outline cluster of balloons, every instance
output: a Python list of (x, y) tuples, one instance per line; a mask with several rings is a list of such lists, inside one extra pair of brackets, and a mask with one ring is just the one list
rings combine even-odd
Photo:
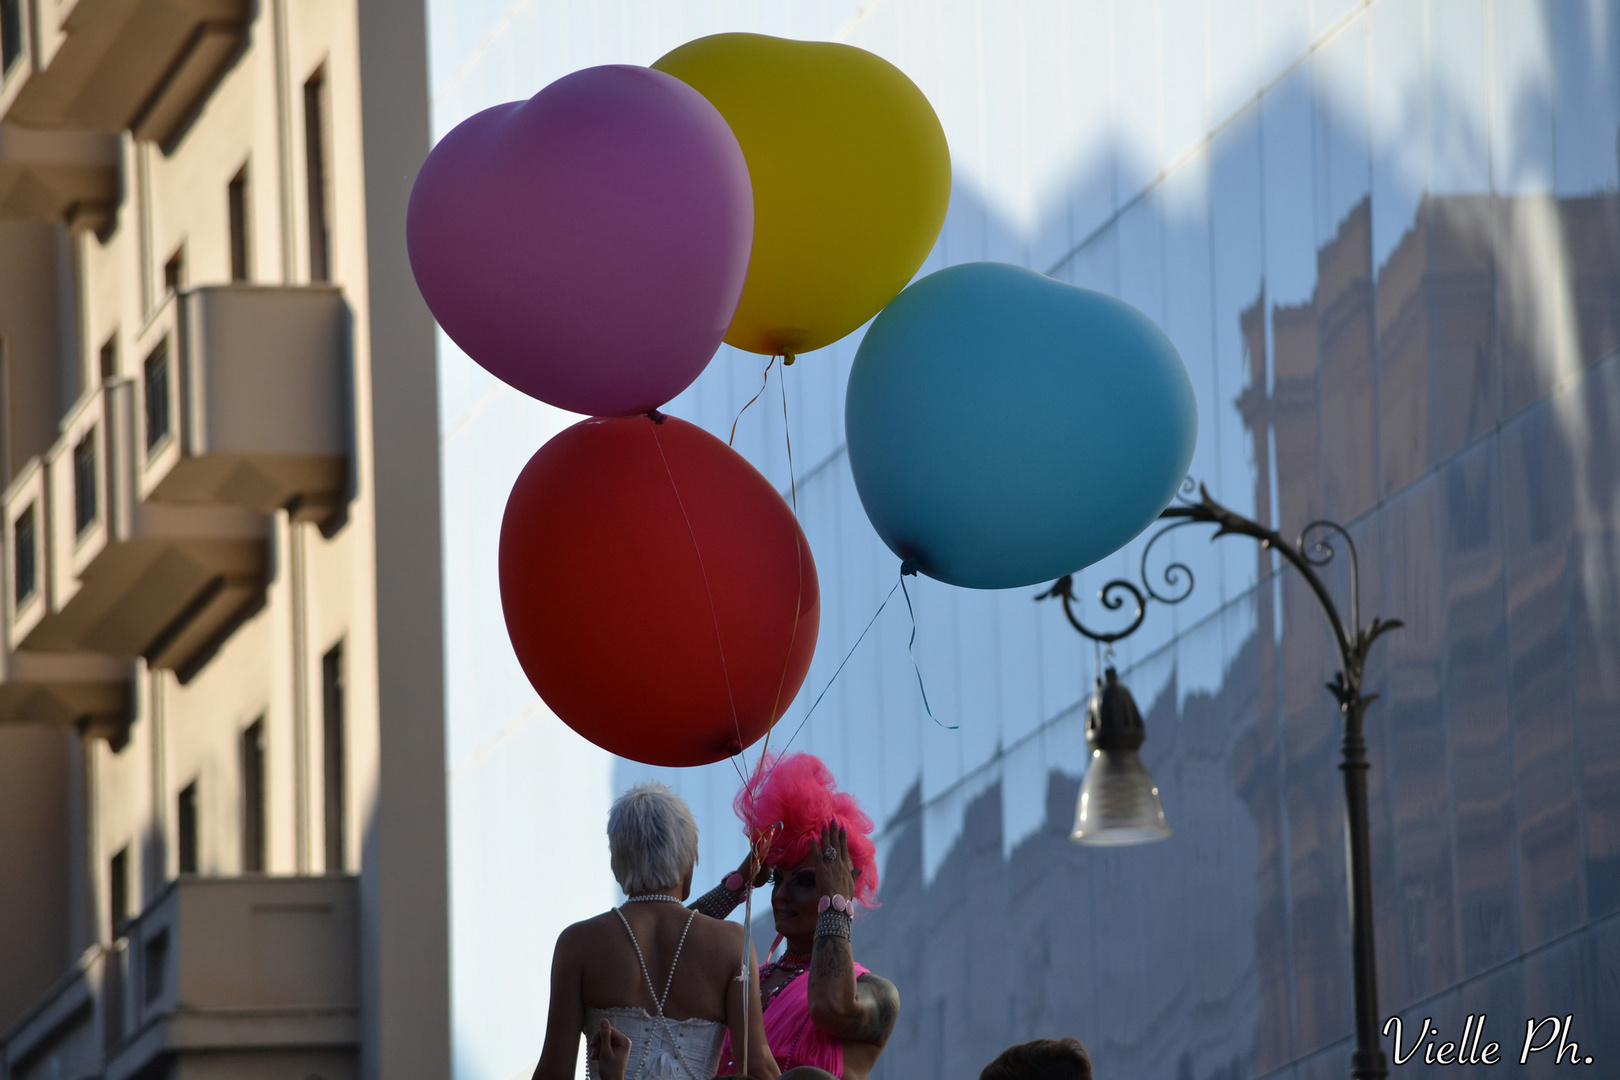
[(705, 431), (656, 411), (700, 375), (721, 343), (786, 360), (834, 342), (872, 319), (854, 363), (846, 397), (847, 450), (859, 497), (880, 537), (909, 566), (949, 584), (986, 589), (1029, 585), (1081, 569), (1130, 542), (1173, 497), (1191, 459), (1197, 423), (1191, 385), (1173, 345), (1149, 319), (1123, 302), (1000, 263), (954, 265), (909, 285), (937, 240), (950, 197), (950, 155), (940, 123), (919, 89), (887, 61), (845, 45), (726, 33), (683, 44), (648, 68), (614, 64), (571, 73), (528, 100), (489, 108), (458, 125), (433, 150), (418, 175), (408, 211), (407, 244), (418, 287), (443, 329), (470, 357), (517, 390), (590, 417), (539, 448), (509, 495), (500, 538), (499, 577), (508, 632), (522, 668), (551, 709), (577, 732), (616, 754), (660, 766), (701, 765), (741, 751), (765, 734), (795, 697), (810, 665), (819, 626), (819, 588), (807, 538), (781, 495), (743, 458)]
[(407, 248), (419, 289), (442, 328), (473, 360), (516, 389), (561, 408), (591, 415), (542, 446), (523, 469), (508, 499), (500, 538), (499, 577), (509, 635), (524, 672), (559, 719), (613, 753), (656, 765), (700, 765), (739, 752), (762, 736), (790, 705), (808, 670), (819, 626), (819, 590), (808, 542), (782, 496), (738, 454), (703, 430), (656, 411), (700, 375), (721, 343), (787, 359), (837, 340), (869, 320), (912, 279), (939, 235), (950, 193), (949, 153), (939, 121), (915, 84), (881, 58), (849, 46), (726, 33), (682, 45), (649, 68), (614, 64), (571, 73), (527, 100), (490, 108), (462, 122), (434, 147), (416, 179), (407, 216)]

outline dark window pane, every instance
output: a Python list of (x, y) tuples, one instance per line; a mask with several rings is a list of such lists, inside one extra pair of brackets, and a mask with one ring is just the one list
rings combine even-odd
[(21, 0), (0, 0), (0, 75), (6, 73), (21, 54), (22, 45), (21, 36)]
[(228, 189), (228, 205), (231, 278), (235, 283), (249, 280), (247, 169), (245, 165), (230, 183)]
[(29, 506), (17, 519), (14, 525), (14, 573), (13, 592), (15, 605), (19, 608), (35, 595), (38, 586), (37, 573), (37, 533), (34, 506)]
[(168, 351), (168, 343), (166, 338), (147, 359), (144, 366), (145, 415), (146, 423), (146, 448), (149, 453), (164, 443), (170, 434), (170, 403)]
[(172, 294), (178, 292), (183, 285), (184, 269), (184, 247), (177, 249), (165, 265), (164, 278), (166, 292)]
[(308, 228), (311, 282), (330, 281), (330, 233), (328, 223), (327, 192), (328, 186), (325, 123), (325, 93), (324, 70), (320, 70), (304, 85), (304, 107)]
[(74, 448), (74, 485), (76, 534), (81, 536), (98, 521), (98, 485), (95, 429), (91, 429)]
[(122, 936), (129, 920), (128, 847), (118, 851), (110, 860), (108, 885), (109, 893), (109, 917), (111, 932), (114, 938)]
[(241, 741), (241, 760), (243, 801), (242, 868), (243, 873), (257, 873), (265, 871), (265, 754), (262, 721), (257, 721), (244, 730)]
[(343, 646), (340, 642), (323, 657), (324, 770), (324, 807), (326, 868), (328, 872), (342, 872), (345, 864), (344, 840), (345, 802), (345, 686)]
[(149, 1005), (157, 1001), (162, 994), (168, 965), (169, 945), (168, 931), (164, 930), (156, 934), (146, 942), (143, 955), (144, 1001)]
[(197, 805), (197, 785), (195, 781), (179, 792), (178, 801), (177, 826), (178, 872), (182, 874), (193, 874), (197, 872), (199, 847)]

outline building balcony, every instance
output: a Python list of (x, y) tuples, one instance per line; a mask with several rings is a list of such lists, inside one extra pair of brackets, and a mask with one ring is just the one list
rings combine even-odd
[(249, 0), (3, 0), (10, 11), (4, 25), (16, 28), (16, 40), (1, 40), (0, 119), (33, 128), (59, 128), (115, 134), (129, 128), (137, 137), (166, 143), (178, 133), (200, 105), (241, 47), (252, 6)]
[(94, 948), (0, 1038), (0, 1078), (7, 1080), (91, 1076), (127, 1080), (161, 1059), (252, 1050), (256, 1058), (286, 1056), (288, 1066), (323, 1063), (323, 1075), (352, 1075), (360, 1038), (357, 891), (353, 877), (204, 879), (187, 876), (171, 883), (146, 911), (128, 923), (113, 946)]
[[(348, 492), (351, 405), (348, 313), (340, 290), (332, 286), (227, 286), (202, 287), (184, 294), (179, 307), (166, 307), (161, 340), (149, 331), (141, 345), (149, 371), (169, 340), (179, 342), (165, 409), (145, 408), (139, 418), (148, 455), (141, 479), (141, 497), (167, 503), (236, 505), (263, 512), (290, 507), (296, 516), (324, 518)], [(166, 408), (176, 436), (161, 446), (156, 428)], [(159, 392), (149, 376), (142, 383), (149, 395)]]
[(42, 458), (27, 464), (4, 494), (8, 588), (4, 632), (13, 650), (103, 653), (187, 674), (261, 602), (267, 574), (269, 511), (287, 507), (297, 517), (330, 518), (348, 490), (349, 392), (346, 308), (336, 288), (220, 286), (169, 298), (134, 341), (141, 364), (136, 378), (111, 379), (83, 398), (62, 423), (60, 438)]
[(131, 676), (130, 663), (113, 656), (92, 652), (42, 653), (16, 650), (11, 634), (16, 627), (37, 624), (46, 604), (40, 570), (44, 562), (43, 519), (44, 465), (36, 458), (25, 468), (4, 496), (8, 512), (0, 540), (8, 571), (4, 583), (4, 633), (0, 633), (0, 723), (32, 723), (59, 726), (76, 725), (88, 733), (119, 738), (129, 715)]
[(51, 223), (64, 220), (99, 228), (107, 221), (118, 197), (120, 153), (116, 136), (90, 132), (32, 130), (0, 123), (0, 220), (20, 220)]
[(78, 727), (86, 733), (116, 740), (123, 734), (131, 703), (131, 669), (129, 663), (104, 654), (16, 652), (0, 651), (0, 723), (23, 723)]
[(62, 434), (35, 469), (25, 470), (7, 491), (4, 513), (12, 534), (7, 636), (17, 650), (107, 653), (127, 660), (142, 656), (154, 667), (177, 669), (225, 631), (262, 593), (266, 577), (266, 522), (261, 515), (233, 507), (166, 507), (136, 498), (144, 456), (137, 451), (135, 414), (138, 386), (133, 380), (113, 380), (86, 396), (62, 423)]

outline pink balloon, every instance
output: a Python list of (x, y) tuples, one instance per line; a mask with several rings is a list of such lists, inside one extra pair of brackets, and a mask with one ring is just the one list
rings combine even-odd
[(441, 326), (468, 355), (497, 377), (527, 394), (569, 410), (593, 415), (632, 415), (656, 408), (688, 386), (711, 360), (734, 315), (746, 275), (753, 235), (753, 189), (738, 141), (718, 111), (688, 84), (649, 68), (612, 64), (581, 70), (556, 81), (527, 101), (498, 105), (464, 120), (433, 148), (415, 180), (407, 217), (407, 248), (419, 290)]

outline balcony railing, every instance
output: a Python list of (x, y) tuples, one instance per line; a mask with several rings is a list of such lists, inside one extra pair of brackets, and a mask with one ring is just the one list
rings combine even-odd
[(0, 77), (0, 119), (29, 127), (118, 133), (129, 128), (139, 138), (167, 143), (177, 135), (239, 51), (252, 7), (250, 0), (6, 0), (15, 11), (0, 32), (16, 22), (15, 41), (0, 42), (0, 47), (13, 60)]
[(352, 877), (203, 879), (186, 876), (170, 884), (113, 946), (93, 948), (61, 981), (0, 1037), (0, 1080), (31, 1080), (35, 1077), (104, 1076), (109, 1080), (133, 1078), (160, 1057), (250, 1049), (259, 1056), (317, 1048), (353, 1052), (359, 1042), (357, 885)]

